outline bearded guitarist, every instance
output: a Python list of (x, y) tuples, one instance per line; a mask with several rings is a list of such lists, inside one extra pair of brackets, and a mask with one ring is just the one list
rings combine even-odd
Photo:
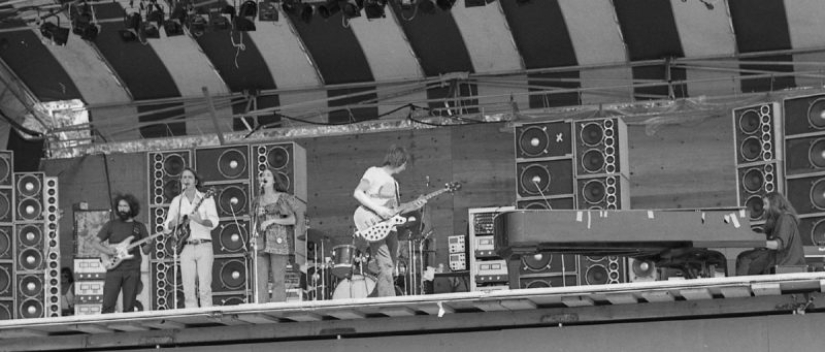
[[(400, 204), (398, 184), (393, 176), (405, 170), (409, 156), (407, 152), (403, 147), (392, 145), (386, 155), (382, 166), (370, 167), (363, 176), (353, 195), (360, 204), (354, 215), (355, 226), (358, 230), (362, 231), (379, 222), (393, 217), (397, 214), (415, 210), (424, 206), (426, 199), (421, 197), (410, 203)], [(395, 296), (395, 287), (393, 281), (393, 272), (397, 258), (398, 244), (397, 232), (393, 231), (383, 239), (369, 244), (372, 257), (369, 266), (370, 270), (377, 271), (377, 279), (375, 291), (371, 296), (385, 297), (390, 296)]]
[[(218, 226), (219, 220), (215, 201), (197, 188), (200, 184), (200, 179), (193, 169), (187, 168), (181, 172), (181, 181), (182, 192), (171, 201), (164, 227), (173, 234), (183, 246), (180, 255), (181, 276), (186, 308), (197, 308), (200, 301), (200, 307), (209, 307), (213, 306), (212, 295), (212, 270), (214, 259), (211, 231)], [(199, 288), (196, 296), (196, 281)]]
[[(104, 240), (111, 244), (118, 244), (126, 240), (131, 236), (135, 242), (148, 237), (148, 232), (145, 225), (135, 220), (140, 210), (138, 200), (132, 194), (116, 195), (113, 201), (113, 207), (117, 216), (103, 225), (96, 237), (91, 238), (91, 245), (102, 253), (113, 257), (119, 255), (117, 249), (101, 244)], [(113, 313), (118, 297), (122, 290), (123, 298), (123, 312), (134, 312), (136, 299), (140, 281), (141, 251), (135, 246), (129, 252), (132, 258), (123, 260), (120, 264), (106, 273), (103, 294), (102, 313)], [(152, 241), (150, 240), (142, 244), (143, 254), (148, 254), (152, 247)]]

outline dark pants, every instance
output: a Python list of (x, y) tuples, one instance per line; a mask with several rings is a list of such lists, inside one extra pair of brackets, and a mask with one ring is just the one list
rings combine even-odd
[(106, 273), (103, 294), (102, 313), (113, 313), (116, 305), (118, 296), (121, 291), (123, 292), (123, 312), (134, 312), (138, 286), (141, 278), (139, 268), (132, 270), (113, 270)]
[(737, 276), (770, 274), (771, 269), (775, 264), (775, 251), (764, 249), (756, 249), (743, 252), (737, 257), (737, 268), (736, 270)]

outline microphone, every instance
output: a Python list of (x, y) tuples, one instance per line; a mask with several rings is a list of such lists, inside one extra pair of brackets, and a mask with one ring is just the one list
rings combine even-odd
[(430, 186), (430, 176), (428, 175), (425, 176), (426, 180), (426, 187), (429, 188)]
[(260, 194), (263, 194), (264, 192), (264, 190), (266, 182), (264, 181), (263, 180), (260, 184)]

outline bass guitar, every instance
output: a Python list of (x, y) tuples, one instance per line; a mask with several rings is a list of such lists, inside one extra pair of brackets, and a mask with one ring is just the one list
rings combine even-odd
[(170, 233), (177, 234), (176, 245), (175, 243), (177, 253), (181, 253), (191, 233), (189, 225), (190, 221), (190, 215), (198, 211), (204, 200), (213, 196), (217, 193), (217, 189), (211, 188), (206, 191), (203, 197), (198, 200), (195, 204), (191, 213), (183, 216), (179, 224), (176, 225), (174, 229)]
[(109, 245), (117, 252), (111, 256), (110, 255), (100, 252), (100, 260), (102, 264), (107, 271), (114, 269), (121, 264), (124, 260), (128, 260), (134, 258), (134, 255), (128, 252), (133, 248), (139, 246), (157, 237), (169, 233), (165, 232), (154, 234), (138, 241), (134, 243), (130, 242), (134, 239), (134, 236), (130, 236), (121, 242), (115, 245)]
[[(418, 221), (418, 214), (412, 211), (405, 213), (400, 212), (390, 218), (373, 224), (367, 228), (355, 232), (354, 236), (362, 238), (369, 242), (374, 242), (382, 240), (387, 237), (390, 232), (398, 226), (409, 222)], [(365, 209), (364, 207), (359, 207), (354, 216), (356, 224), (368, 223), (376, 219), (380, 219), (377, 214)], [(444, 193), (451, 193), (461, 189), (461, 183), (455, 182), (446, 184), (443, 189), (427, 194), (422, 198), (428, 200)]]

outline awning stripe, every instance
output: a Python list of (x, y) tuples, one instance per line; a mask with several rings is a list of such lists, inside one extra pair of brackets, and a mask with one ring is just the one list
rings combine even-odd
[[(738, 52), (743, 53), (791, 49), (791, 42), (786, 13), (783, 0), (729, 0), (732, 21), (737, 41)], [(795, 87), (795, 80), (791, 77), (782, 77), (742, 80), (742, 92), (754, 92)], [(754, 70), (766, 72), (789, 72), (794, 68), (790, 66), (741, 64), (741, 69), (746, 70)], [(793, 58), (789, 55), (779, 55), (771, 57), (762, 57), (753, 61), (767, 61), (790, 62)], [(743, 76), (749, 74), (743, 72)]]
[(511, 72), (523, 69), (523, 62), (517, 50), (512, 34), (509, 29), (500, 4), (496, 2), (486, 6), (468, 7), (457, 5), (452, 8), (451, 12), (469, 53), (475, 73)]

